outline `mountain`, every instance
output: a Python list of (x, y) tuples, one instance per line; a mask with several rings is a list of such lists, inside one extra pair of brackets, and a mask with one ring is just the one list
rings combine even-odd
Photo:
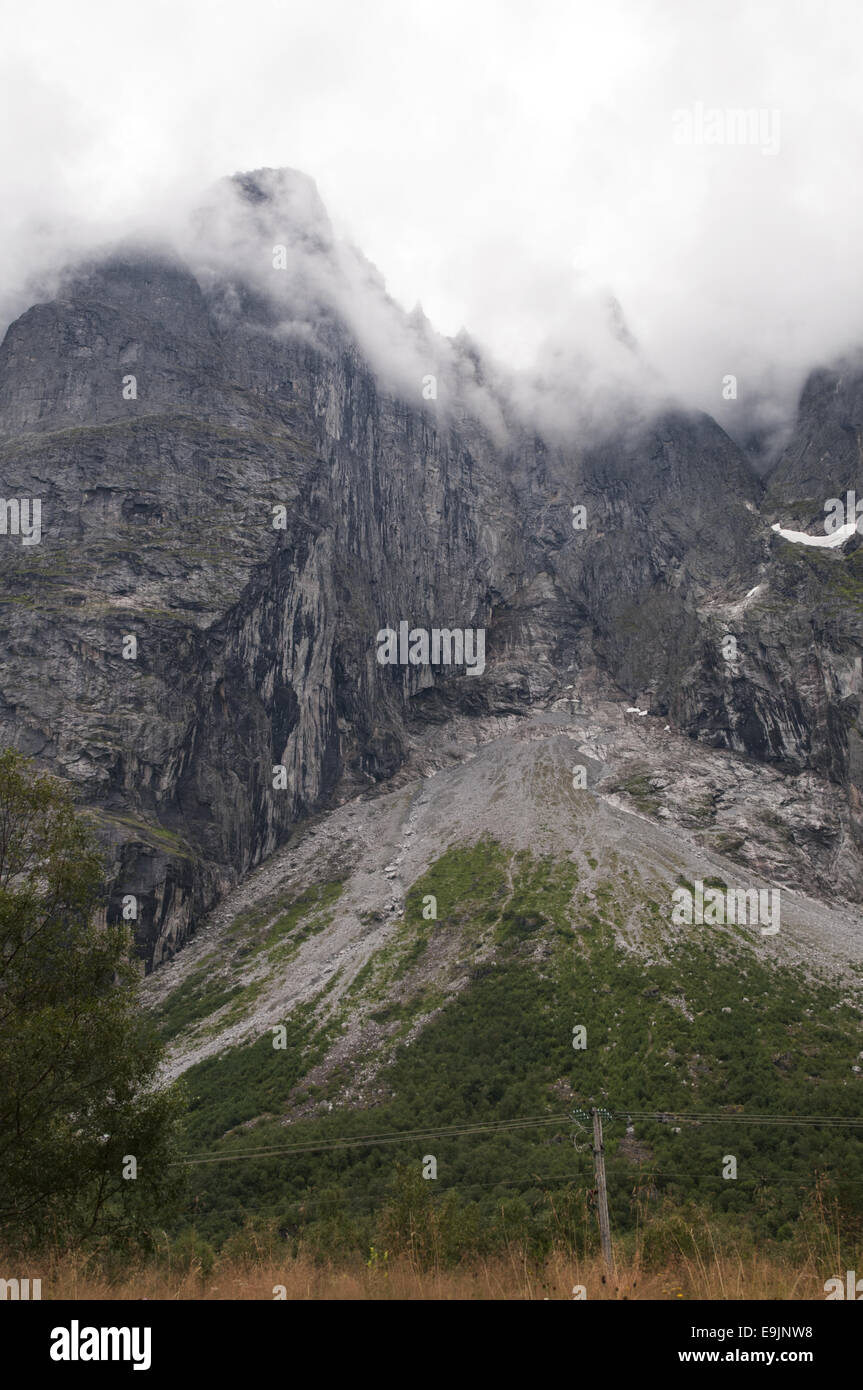
[[(75, 786), (99, 827), (110, 861), (109, 923), (132, 913), (146, 977), (141, 996), (170, 1045), (170, 1073), (189, 1075), (195, 1140), (229, 1146), (294, 1125), (301, 1136), (358, 1132), (370, 1106), (386, 1128), (500, 1119), (583, 1102), (644, 1110), (765, 1108), (843, 1114), (860, 1085), (859, 980), (863, 962), (862, 554), (856, 534), (830, 548), (777, 532), (823, 534), (824, 504), (859, 478), (861, 372), (852, 359), (812, 372), (783, 452), (764, 479), (719, 424), (635, 383), (641, 359), (616, 302), (608, 309), (622, 365), (614, 387), (583, 378), (563, 352), (532, 376), (509, 373), (465, 333), (450, 341), (390, 300), (378, 270), (336, 236), (312, 181), (293, 170), (258, 170), (223, 181), (206, 199), (189, 234), (170, 247), (127, 243), (64, 272), (57, 294), (18, 317), (0, 346), (0, 737)], [(681, 932), (674, 894), (700, 885), (781, 896), (781, 929), (708, 921)], [(713, 1164), (708, 1138), (654, 1122), (629, 1128), (611, 1183), (625, 1207), (632, 1161)], [(484, 634), (483, 660), (446, 665), (379, 660), (386, 632)], [(221, 1235), (242, 1218), (244, 1187), (236, 1178), (231, 1218), (204, 1178), (201, 1211)], [(567, 1157), (544, 1133), (517, 1141), (519, 1162)], [(375, 1201), (385, 1171), (358, 1157), (351, 1170)], [(790, 1196), (764, 1221), (774, 1234), (800, 1213)], [(289, 1187), (293, 1203), (321, 1176), (301, 1164)], [(287, 1194), (263, 1176), (257, 1190), (272, 1211)], [(456, 1143), (453, 1162), (466, 1183), (477, 1163)], [(796, 1151), (806, 1175), (823, 1155), (808, 1141)], [(845, 1163), (851, 1141), (833, 1136), (829, 1155)], [(713, 1135), (719, 1148), (742, 1144), (734, 1128)], [(573, 1029), (588, 1027), (587, 1052), (573, 1052)], [(758, 1161), (778, 1163), (772, 1139)]]
[[(423, 315), (402, 315), (360, 254), (337, 244), (313, 183), (295, 172), (263, 170), (226, 181), (204, 206), (186, 256), (128, 245), (69, 273), (54, 300), (34, 305), (10, 326), (0, 351), (0, 481), (4, 498), (40, 498), (42, 542), (28, 546), (4, 536), (0, 734), (79, 786), (113, 849), (112, 920), (129, 893), (137, 897), (139, 946), (148, 967), (168, 959), (225, 891), (288, 839), (298, 821), (390, 779), (403, 764), (413, 728), (444, 726), (454, 715), (523, 715), (572, 686), (611, 682), (621, 700), (641, 702), (687, 735), (801, 773), (812, 770), (846, 790), (847, 812), (835, 845), (846, 893), (858, 898), (860, 633), (854, 556), (812, 556), (773, 537), (758, 510), (763, 488), (743, 453), (709, 417), (623, 398), (603, 426), (581, 427), (576, 396), (564, 428), (566, 397), (543, 419), (541, 399), (485, 361), (475, 344), (436, 338)], [(769, 482), (772, 511), (794, 521), (800, 488), (838, 490), (854, 475), (850, 427), (860, 379), (841, 396), (821, 375), (804, 390), (797, 430)], [(487, 629), (486, 671), (473, 678), (430, 667), (376, 667), (375, 634), (402, 621), (421, 627)], [(740, 644), (735, 663), (719, 654), (729, 632)], [(285, 767), (285, 788), (273, 789), (273, 767)], [(575, 506), (585, 507), (584, 530), (575, 530)]]

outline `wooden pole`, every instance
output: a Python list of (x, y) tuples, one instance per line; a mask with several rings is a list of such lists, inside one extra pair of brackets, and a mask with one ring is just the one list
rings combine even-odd
[(607, 1268), (611, 1273), (613, 1263), (608, 1206), (601, 1119), (598, 1109), (592, 1108), (594, 1145), (593, 1147), (598, 1203), (600, 1234), (602, 1250)]

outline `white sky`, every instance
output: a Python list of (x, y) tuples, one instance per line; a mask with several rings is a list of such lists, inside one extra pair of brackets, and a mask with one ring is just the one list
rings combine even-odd
[[(718, 408), (722, 375), (738, 374), (741, 394), (771, 382), (786, 392), (808, 365), (863, 338), (863, 79), (863, 6), (848, 0), (518, 0), (308, 0), (303, 5), (267, 0), (148, 0), (137, 7), (100, 0), (27, 0), (6, 17), (0, 71), (4, 108), (0, 122), (0, 291), (45, 253), (44, 226), (52, 224), (59, 247), (75, 222), (132, 224), (170, 214), (222, 175), (266, 165), (298, 167), (314, 177), (335, 223), (382, 269), (392, 294), (409, 309), (419, 299), (438, 330), (453, 334), (463, 325), (507, 362), (526, 366), (547, 334), (578, 339), (579, 295), (608, 286), (617, 295), (633, 333), (676, 392), (710, 411)], [(672, 112), (698, 102), (709, 108), (756, 107), (779, 111), (779, 153), (767, 156), (755, 145), (679, 145), (673, 139)]]

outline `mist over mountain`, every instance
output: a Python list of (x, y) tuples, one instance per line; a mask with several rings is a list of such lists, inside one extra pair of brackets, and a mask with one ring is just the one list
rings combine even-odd
[[(617, 342), (616, 377), (570, 355), (550, 353), (540, 375), (506, 371), (466, 336), (444, 339), (420, 312), (402, 312), (362, 253), (336, 238), (312, 180), (291, 170), (256, 170), (218, 183), (173, 247), (127, 243), (66, 270), (52, 299), (34, 304), (9, 326), (0, 353), (0, 481), (4, 498), (40, 498), (41, 544), (3, 543), (2, 736), (81, 788), (114, 845), (116, 905), (132, 880), (141, 894), (140, 950), (152, 964), (171, 954), (222, 892), (283, 842), (301, 818), (393, 777), (408, 758), (414, 729), (462, 715), (508, 718), (582, 688), (643, 708), (708, 746), (736, 751), (797, 776), (813, 772), (844, 789), (848, 804), (834, 848), (848, 895), (859, 895), (859, 612), (850, 594), (855, 555), (832, 552), (823, 576), (769, 527), (817, 521), (825, 500), (851, 485), (858, 459), (860, 372), (852, 366), (814, 374), (802, 395), (792, 435), (765, 488), (747, 455), (711, 417), (677, 406), (646, 378), (619, 307), (606, 303), (597, 319)], [(486, 631), (484, 671), (376, 663), (376, 634), (405, 622), (415, 628)], [(737, 642), (733, 661), (721, 655), (727, 635)]]

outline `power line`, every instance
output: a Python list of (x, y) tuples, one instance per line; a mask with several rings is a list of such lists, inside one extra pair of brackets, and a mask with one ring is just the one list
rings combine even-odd
[(171, 1165), (234, 1161), (241, 1158), (278, 1156), (282, 1154), (333, 1151), (352, 1148), (402, 1142), (407, 1140), (444, 1137), (459, 1137), (466, 1134), (506, 1132), (528, 1128), (565, 1124), (571, 1122), (568, 1114), (528, 1118), (505, 1121), (465, 1124), (457, 1126), (389, 1132), (358, 1137), (335, 1140), (326, 1143), (262, 1148), (233, 1155), (189, 1155)]
[(617, 1119), (665, 1122), (672, 1119), (682, 1119), (692, 1123), (738, 1123), (762, 1125), (817, 1126), (831, 1128), (863, 1129), (863, 1117), (821, 1116), (783, 1116), (732, 1114), (717, 1112), (685, 1112), (665, 1110), (659, 1111), (630, 1111), (609, 1112)]
[[(249, 1159), (322, 1152), (333, 1152), (361, 1147), (372, 1147), (418, 1139), (453, 1138), (482, 1133), (505, 1133), (519, 1130), (571, 1123), (571, 1113), (529, 1117), (506, 1121), (453, 1125), (444, 1127), (388, 1132), (335, 1140), (323, 1143), (268, 1147), (231, 1154), (209, 1154), (187, 1155), (168, 1166), (174, 1166), (232, 1162)], [(681, 1120), (696, 1124), (741, 1124), (817, 1127), (840, 1129), (863, 1130), (863, 1117), (851, 1118), (836, 1116), (784, 1116), (729, 1114), (719, 1112), (643, 1111), (626, 1110), (604, 1112), (611, 1118), (619, 1120), (666, 1123), (672, 1120)]]

